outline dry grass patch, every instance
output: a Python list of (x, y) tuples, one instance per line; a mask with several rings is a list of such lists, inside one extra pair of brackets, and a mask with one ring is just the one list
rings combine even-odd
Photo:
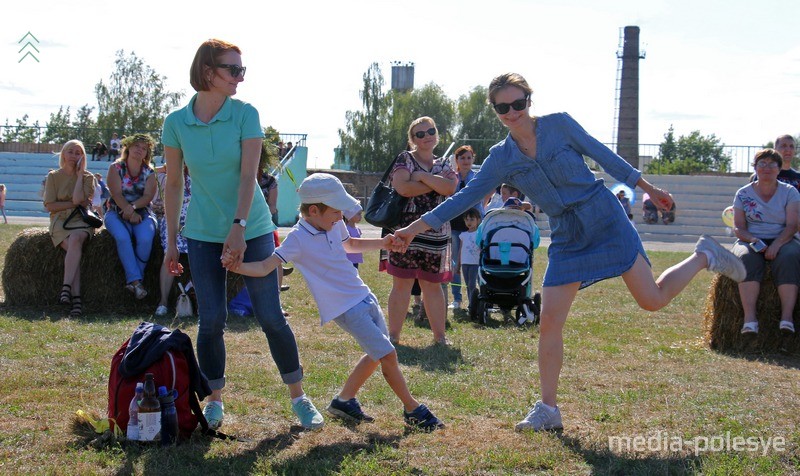
[[(702, 310), (713, 277), (703, 272), (677, 301), (658, 313), (640, 311), (619, 278), (602, 282), (580, 292), (565, 330), (565, 361), (560, 384), (560, 402), (566, 426), (562, 434), (514, 433), (513, 426), (538, 398), (538, 331), (502, 324), (497, 315), (488, 328), (477, 327), (462, 316), (450, 316), (452, 348), (431, 347), (431, 331), (407, 322), (398, 354), (412, 393), (447, 423), (447, 429), (431, 434), (407, 432), (402, 422), (401, 405), (378, 373), (370, 379), (358, 396), (366, 411), (378, 421), (354, 427), (330, 418), (321, 432), (300, 432), (261, 329), (253, 318), (230, 317), (226, 338), (228, 353), (225, 432), (247, 438), (246, 442), (210, 441), (196, 434), (190, 442), (168, 450), (131, 444), (94, 450), (68, 428), (71, 413), (78, 409), (105, 411), (108, 368), (112, 354), (147, 314), (114, 315), (91, 314), (72, 321), (46, 308), (32, 310), (0, 309), (0, 412), (0, 470), (5, 474), (343, 474), (348, 475), (417, 474), (793, 474), (800, 473), (799, 436), (795, 402), (800, 396), (797, 380), (800, 358), (793, 354), (719, 354), (703, 344)], [(320, 327), (317, 310), (298, 272), (285, 280), (292, 288), (282, 296), (298, 341), (306, 376), (304, 387), (319, 409), (326, 407), (361, 354), (356, 344), (335, 325)], [(609, 437), (647, 435), (660, 432), (687, 439), (703, 436), (786, 437), (787, 450), (765, 454), (749, 452), (627, 451), (609, 447)], [(360, 271), (385, 307), (391, 280), (376, 272), (375, 258), (370, 253)], [(651, 253), (655, 274), (686, 256), (678, 253)], [(196, 336), (195, 319), (158, 322)], [(535, 262), (535, 277), (540, 282), (547, 260), (541, 249)]]

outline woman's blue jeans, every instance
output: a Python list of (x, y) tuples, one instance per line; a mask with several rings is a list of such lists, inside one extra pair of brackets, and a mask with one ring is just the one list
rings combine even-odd
[[(226, 269), (220, 263), (224, 244), (187, 239), (189, 264), (198, 302), (199, 326), (197, 341), (197, 356), (200, 369), (207, 377), (212, 390), (222, 389), (225, 385), (226, 349), (224, 339), (227, 315)], [(248, 277), (243, 278), (252, 303), (255, 316), (266, 336), (270, 351), (285, 384), (298, 383), (304, 378), (295, 337), (281, 310), (277, 277), (278, 273), (274, 271), (265, 277), (258, 278)], [(272, 256), (274, 249), (274, 234), (270, 233), (247, 241), (243, 262), (260, 261)]]
[(105, 227), (113, 237), (115, 241), (119, 258), (123, 266), (126, 276), (126, 283), (143, 280), (145, 268), (149, 259), (156, 230), (156, 220), (151, 214), (147, 214), (140, 223), (134, 225), (120, 217), (117, 211), (110, 210), (105, 213)]

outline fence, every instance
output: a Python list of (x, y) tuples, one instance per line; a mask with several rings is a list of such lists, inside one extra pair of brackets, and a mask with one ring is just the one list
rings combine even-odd
[[(75, 139), (82, 140), (89, 154), (96, 142), (101, 142), (107, 145), (113, 133), (117, 133), (119, 137), (139, 133), (147, 133), (155, 139), (156, 143), (155, 155), (162, 155), (163, 147), (161, 143), (161, 130), (132, 130), (80, 127), (57, 128), (37, 126), (13, 126), (5, 125), (0, 127), (0, 152), (43, 153), (57, 153), (65, 141)], [(269, 135), (265, 140), (276, 144), (280, 141), (290, 143), (294, 146), (306, 147), (307, 134), (287, 133), (289, 134)]]

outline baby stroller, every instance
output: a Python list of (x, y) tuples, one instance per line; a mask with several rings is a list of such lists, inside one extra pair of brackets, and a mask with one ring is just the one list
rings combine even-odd
[(487, 212), (479, 229), (480, 258), (478, 276), (478, 289), (473, 290), (469, 310), (470, 318), (484, 325), (488, 322), (490, 310), (495, 306), (506, 312), (516, 307), (515, 324), (519, 326), (529, 323), (534, 325), (539, 322), (541, 299), (540, 293), (532, 294), (533, 250), (539, 246), (539, 230), (532, 215), (522, 210), (501, 208)]

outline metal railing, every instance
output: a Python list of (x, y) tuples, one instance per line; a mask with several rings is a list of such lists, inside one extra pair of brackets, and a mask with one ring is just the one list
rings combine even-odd
[[(163, 149), (161, 142), (161, 130), (129, 130), (88, 127), (70, 127), (56, 128), (44, 126), (21, 126), (1, 125), (0, 130), (0, 152), (35, 153), (58, 153), (64, 142), (74, 139), (82, 140), (88, 155), (98, 141), (108, 145), (112, 134), (116, 133), (119, 137), (139, 133), (147, 133), (156, 140), (155, 155), (162, 155)], [(265, 140), (276, 144), (281, 141), (287, 144), (291, 142), (293, 147), (300, 146), (306, 146), (307, 134), (293, 133), (267, 135)]]

